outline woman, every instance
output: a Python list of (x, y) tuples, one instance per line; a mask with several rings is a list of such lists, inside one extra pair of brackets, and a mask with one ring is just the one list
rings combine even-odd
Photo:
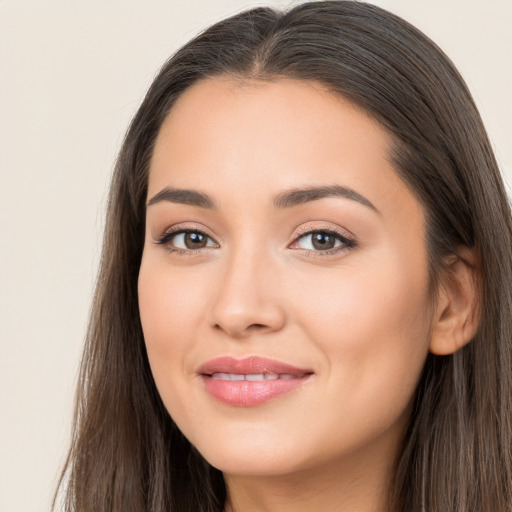
[(500, 175), (482, 124), (466, 86), (450, 62), (429, 39), (402, 20), (374, 6), (352, 1), (304, 3), (283, 14), (259, 7), (216, 24), (182, 48), (164, 65), (132, 122), (119, 157), (110, 196), (102, 262), (79, 385), (74, 439), (64, 474), (68, 479), (65, 510), (152, 511), (328, 510), (381, 511), (509, 511), (512, 492), (512, 357), (510, 337), (512, 258), (510, 211)]

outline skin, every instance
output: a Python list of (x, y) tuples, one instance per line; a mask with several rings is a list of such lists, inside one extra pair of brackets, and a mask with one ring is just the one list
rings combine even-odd
[[(196, 83), (181, 96), (160, 129), (150, 167), (148, 202), (166, 187), (197, 190), (215, 201), (215, 209), (161, 200), (147, 207), (146, 238), (139, 278), (140, 313), (151, 368), (164, 404), (181, 431), (210, 463), (224, 472), (229, 495), (226, 511), (339, 511), (376, 512), (385, 510), (385, 499), (394, 460), (410, 417), (412, 398), (431, 342), (448, 336), (455, 325), (448, 293), (435, 309), (430, 298), (425, 238), (425, 215), (419, 202), (398, 177), (389, 160), (390, 136), (375, 120), (349, 102), (325, 90), (321, 85), (290, 80), (263, 82), (218, 78)], [(226, 355), (238, 358), (257, 355), (311, 370), (315, 373), (301, 388), (254, 407), (234, 407), (220, 402), (207, 394), (197, 368), (211, 359)], [(328, 197), (287, 208), (274, 208), (275, 195), (291, 189), (334, 185), (350, 188), (368, 200), (376, 209), (350, 198)], [(336, 252), (313, 248), (305, 230), (319, 232), (328, 227), (353, 240), (351, 247), (341, 242)], [(172, 229), (200, 230), (209, 236), (207, 246), (188, 251), (178, 235), (161, 244), (155, 242)], [(457, 287), (459, 311), (467, 309), (461, 286)]]

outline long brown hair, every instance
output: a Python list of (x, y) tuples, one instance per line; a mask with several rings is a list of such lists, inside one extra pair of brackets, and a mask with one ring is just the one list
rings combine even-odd
[(180, 49), (161, 69), (132, 122), (119, 155), (111, 187), (101, 264), (79, 380), (72, 445), (61, 480), (63, 508), (70, 512), (214, 512), (223, 510), (226, 491), (221, 473), (209, 465), (177, 429), (159, 397), (148, 364), (138, 311), (137, 281), (143, 246), (148, 169), (154, 143), (162, 122), (181, 93), (200, 79), (220, 75), (266, 80), (284, 77), (319, 82), (363, 108), (385, 127), (395, 140), (392, 155), (397, 172), (423, 205), (427, 215), (427, 239), (432, 283), (441, 272), (441, 257), (463, 245), (478, 250), (481, 264), (480, 328), (473, 341), (451, 356), (428, 356), (417, 392), (410, 426), (397, 460), (389, 507), (393, 512), (511, 512), (512, 500), (512, 230), (509, 206), (495, 158), (479, 115), (464, 82), (448, 58), (426, 36), (401, 19), (377, 7), (351, 0), (303, 3), (284, 13), (258, 7), (217, 23)]

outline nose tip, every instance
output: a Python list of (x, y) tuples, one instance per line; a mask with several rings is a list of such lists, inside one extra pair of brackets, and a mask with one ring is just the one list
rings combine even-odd
[(278, 288), (268, 267), (262, 272), (253, 267), (249, 268), (246, 260), (246, 264), (238, 267), (232, 267), (225, 278), (221, 280), (220, 288), (215, 299), (212, 310), (212, 322), (215, 329), (221, 331), (234, 338), (243, 338), (255, 334), (265, 334), (275, 332), (283, 328), (286, 322), (286, 315), (278, 295)]
[(225, 300), (221, 303), (217, 304), (216, 311), (214, 318), (214, 327), (218, 330), (222, 331), (234, 338), (243, 338), (255, 334), (265, 334), (281, 330), (285, 322), (285, 316), (283, 311), (278, 305), (268, 301), (264, 304), (244, 301), (239, 295), (237, 298), (232, 297), (231, 300), (233, 301), (231, 309)]

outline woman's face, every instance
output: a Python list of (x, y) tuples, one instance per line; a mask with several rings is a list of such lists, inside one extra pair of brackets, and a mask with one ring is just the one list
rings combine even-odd
[(151, 368), (164, 404), (181, 431), (211, 464), (228, 474), (281, 475), (348, 462), (378, 465), (390, 460), (407, 425), (411, 401), (428, 349), (431, 318), (423, 210), (393, 169), (389, 156), (390, 137), (376, 121), (347, 101), (314, 84), (289, 80), (246, 82), (218, 78), (205, 80), (188, 89), (173, 107), (158, 136), (150, 168), (145, 247), (139, 277), (140, 314)]

